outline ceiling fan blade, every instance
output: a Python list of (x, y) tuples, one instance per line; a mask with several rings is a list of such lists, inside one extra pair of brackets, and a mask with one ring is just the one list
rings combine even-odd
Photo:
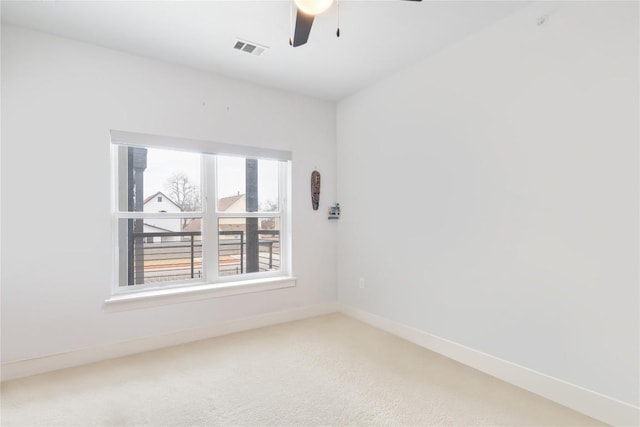
[(297, 10), (296, 21), (293, 41), (292, 46), (295, 47), (305, 44), (308, 40), (312, 24), (314, 20), (314, 16), (303, 14), (298, 8)]
[[(307, 43), (310, 33), (311, 29), (314, 19), (314, 15), (308, 15), (302, 12), (296, 8), (296, 20), (294, 32), (293, 40), (290, 40), (290, 44), (294, 47), (296, 47)], [(421, 2), (423, 0), (404, 0), (407, 1)], [(339, 28), (338, 30), (338, 37), (339, 35)]]

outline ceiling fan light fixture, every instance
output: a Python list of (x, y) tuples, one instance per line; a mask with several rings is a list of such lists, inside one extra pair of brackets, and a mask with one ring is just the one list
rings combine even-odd
[(308, 15), (315, 16), (320, 14), (326, 11), (332, 4), (334, 0), (294, 0), (296, 7), (302, 12)]

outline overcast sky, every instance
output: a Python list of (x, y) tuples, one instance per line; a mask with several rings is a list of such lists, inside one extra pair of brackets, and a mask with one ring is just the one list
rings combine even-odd
[[(167, 182), (174, 173), (183, 173), (188, 176), (190, 182), (202, 189), (201, 178), (200, 154), (194, 153), (149, 148), (147, 155), (147, 167), (144, 173), (144, 198), (148, 197), (160, 191), (168, 195)], [(245, 193), (245, 158), (218, 156), (218, 198)], [(258, 165), (259, 199), (259, 205), (267, 201), (277, 201), (278, 195), (277, 183), (278, 171), (278, 161), (260, 160)]]

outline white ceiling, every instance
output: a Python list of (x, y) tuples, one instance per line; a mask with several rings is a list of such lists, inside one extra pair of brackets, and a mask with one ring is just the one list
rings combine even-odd
[[(329, 100), (339, 100), (402, 68), (407, 66), (525, 6), (526, 2), (434, 1), (413, 2), (394, 0), (341, 0), (340, 5), (341, 38), (335, 36), (338, 14), (335, 4), (329, 11), (315, 19), (308, 44), (295, 48), (289, 46), (288, 41), (291, 31), (291, 1), (276, 1), (61, 1), (34, 1), (1, 1), (2, 22), (26, 27), (136, 54), (163, 60), (266, 86)], [(260, 57), (233, 50), (237, 37), (271, 47)]]

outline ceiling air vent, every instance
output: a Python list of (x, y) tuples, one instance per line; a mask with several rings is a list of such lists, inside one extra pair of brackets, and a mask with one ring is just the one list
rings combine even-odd
[(270, 48), (251, 42), (239, 39), (238, 38), (233, 48), (236, 50), (248, 53), (256, 56), (260, 56)]

